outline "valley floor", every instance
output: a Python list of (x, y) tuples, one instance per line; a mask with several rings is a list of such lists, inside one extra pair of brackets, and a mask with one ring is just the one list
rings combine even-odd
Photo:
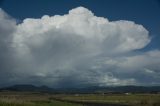
[(0, 106), (160, 106), (160, 94), (119, 94), (104, 94), (106, 95), (100, 94), (51, 94), (47, 93), (29, 92), (0, 92)]

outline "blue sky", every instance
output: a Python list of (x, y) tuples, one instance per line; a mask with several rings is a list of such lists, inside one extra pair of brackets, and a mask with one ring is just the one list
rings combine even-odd
[(152, 42), (144, 49), (146, 50), (156, 48), (154, 47), (159, 48), (160, 42), (160, 1), (158, 0), (100, 0), (102, 1), (94, 0), (45, 0), (1, 0), (1, 8), (5, 10), (6, 12), (12, 16), (17, 19), (22, 20), (26, 18), (39, 18), (45, 14), (52, 16), (56, 14), (60, 14), (61, 15), (65, 14), (71, 9), (79, 6), (83, 6), (91, 10), (92, 10), (92, 12), (98, 16), (105, 17), (112, 21), (117, 20), (129, 20), (133, 21), (138, 24), (141, 24), (149, 31), (152, 38)]
[(0, 81), (0, 86), (5, 86), (15, 84), (24, 84), (47, 85), (53, 87), (70, 87), (89, 86), (134, 85), (160, 85), (160, 41), (160, 0), (0, 0)]

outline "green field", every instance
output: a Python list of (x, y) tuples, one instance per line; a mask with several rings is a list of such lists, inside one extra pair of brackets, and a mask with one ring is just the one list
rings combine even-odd
[[(22, 92), (0, 92), (0, 106), (93, 106), (91, 105), (84, 105), (87, 103), (91, 103), (116, 104), (126, 105), (133, 106), (160, 106), (160, 94), (127, 94), (129, 95), (121, 94), (110, 94), (106, 95), (98, 94), (69, 94), (71, 95), (65, 94), (54, 94), (40, 93)], [(102, 105), (97, 105), (100, 106)], [(95, 104), (94, 106), (96, 106)]]
[(22, 92), (1, 92), (0, 95), (0, 106), (81, 106), (83, 105), (71, 103), (58, 101), (53, 100), (49, 99), (54, 96), (53, 95), (42, 93), (38, 93)]
[(103, 103), (120, 104), (124, 104), (132, 106), (160, 106), (160, 94), (127, 94), (129, 95), (121, 94), (112, 94), (106, 95), (108, 94), (104, 95), (92, 94), (87, 94), (85, 95), (57, 95), (56, 99), (57, 98), (59, 98), (65, 100), (79, 101), (84, 102), (94, 102)]

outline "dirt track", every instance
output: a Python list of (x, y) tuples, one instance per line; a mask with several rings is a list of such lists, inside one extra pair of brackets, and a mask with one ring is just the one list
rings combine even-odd
[(78, 101), (64, 100), (56, 98), (51, 98), (57, 101), (67, 102), (71, 103), (82, 104), (84, 106), (129, 106), (127, 105), (116, 104), (102, 103), (98, 103), (94, 102), (96, 103), (90, 102), (86, 102)]
[(114, 104), (110, 104), (102, 103), (104, 104), (100, 103), (83, 103), (82, 102), (83, 106), (127, 106), (125, 105)]

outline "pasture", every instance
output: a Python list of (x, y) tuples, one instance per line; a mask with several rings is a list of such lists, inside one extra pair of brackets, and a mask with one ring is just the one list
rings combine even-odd
[(160, 106), (160, 94), (119, 94), (78, 94), (53, 94), (47, 93), (29, 92), (0, 92), (0, 106)]

